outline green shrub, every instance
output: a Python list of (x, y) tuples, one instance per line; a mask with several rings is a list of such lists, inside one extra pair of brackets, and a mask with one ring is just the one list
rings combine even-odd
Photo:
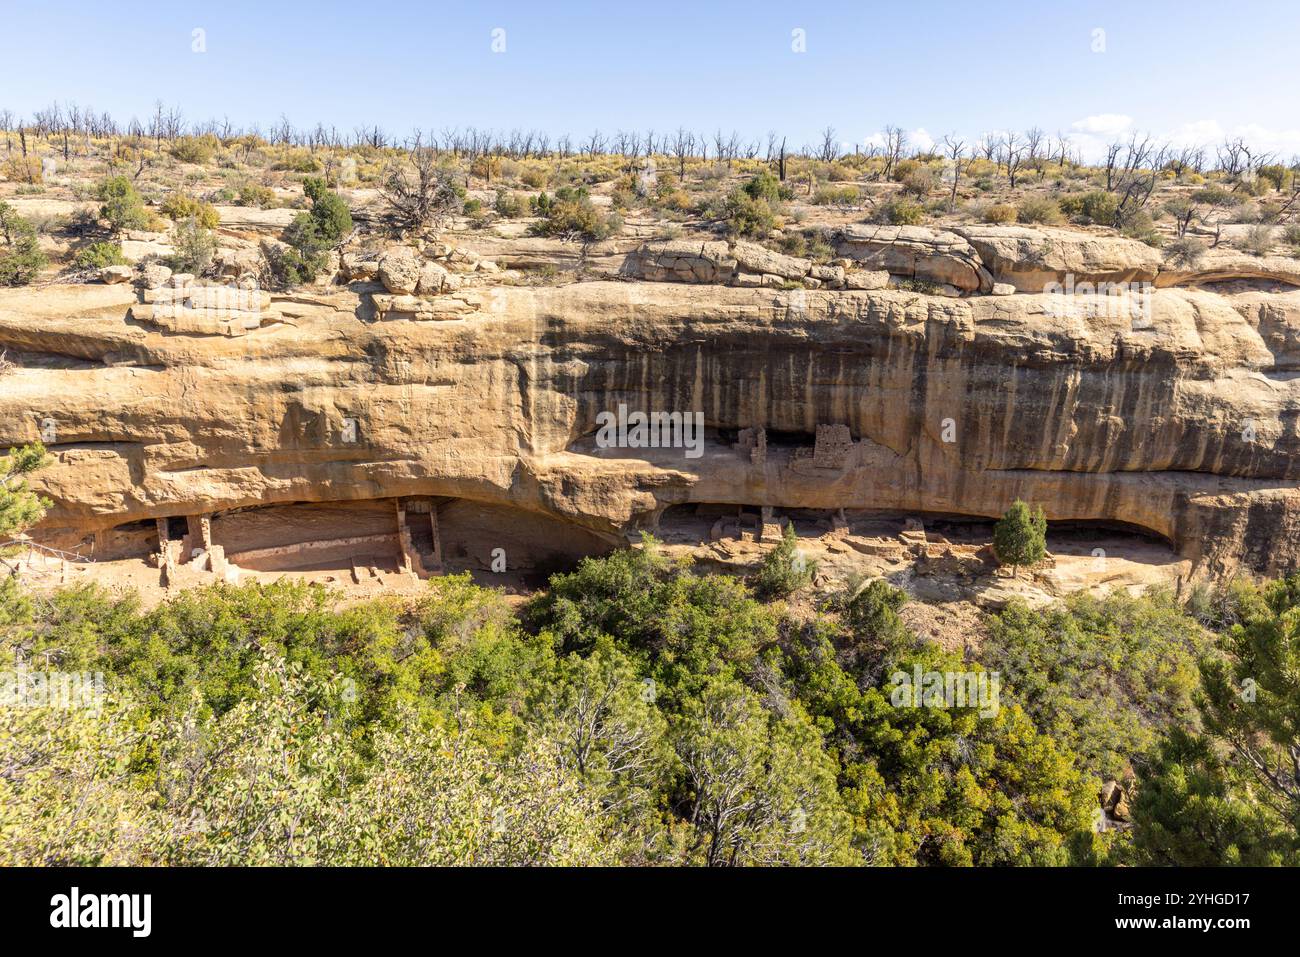
[(981, 219), (987, 223), (1003, 224), (1015, 222), (1017, 214), (1016, 207), (1006, 203), (990, 204), (982, 210)]
[(169, 151), (171, 155), (182, 162), (201, 165), (211, 162), (219, 144), (216, 138), (209, 135), (195, 137), (186, 137), (178, 140), (170, 146)]
[(1016, 220), (1022, 223), (1052, 225), (1061, 223), (1064, 218), (1058, 203), (1049, 197), (1042, 197), (1030, 196), (1024, 198), (1019, 204), (1016, 211)]
[(1300, 252), (1300, 222), (1286, 226), (1283, 230), (1282, 235), (1282, 240), (1295, 251)]
[(312, 282), (326, 265), (326, 254), (319, 252), (306, 255), (291, 246), (270, 248), (264, 251), (267, 273), (272, 284), (283, 287), (293, 287)]
[(993, 548), (1000, 563), (1012, 565), (1017, 571), (1020, 566), (1031, 566), (1042, 560), (1046, 553), (1045, 539), (1046, 533), (1046, 521), (1041, 505), (1032, 511), (1025, 502), (1017, 499), (995, 526)]
[(125, 264), (126, 260), (122, 255), (120, 243), (107, 241), (100, 241), (88, 245), (80, 250), (73, 261), (78, 269), (92, 269)]
[(825, 229), (810, 228), (800, 232), (785, 232), (779, 243), (780, 250), (788, 255), (809, 259), (819, 262), (826, 262), (835, 257), (829, 231)]
[(875, 222), (893, 225), (918, 225), (923, 222), (925, 215), (924, 209), (919, 203), (899, 197), (893, 197), (878, 206), (873, 217)]
[(178, 223), (173, 233), (172, 242), (175, 251), (168, 263), (175, 271), (197, 275), (202, 274), (211, 263), (216, 250), (216, 243), (211, 232), (192, 217)]
[(165, 198), (159, 208), (163, 215), (174, 221), (192, 218), (206, 229), (215, 229), (219, 226), (220, 218), (215, 208), (210, 204), (178, 191), (174, 191)]
[(142, 197), (129, 178), (120, 175), (109, 178), (99, 185), (98, 197), (101, 202), (101, 217), (108, 221), (110, 227), (115, 233), (133, 229), (145, 229), (153, 224), (154, 218), (145, 207)]
[(47, 258), (44, 252), (40, 249), (35, 229), (29, 221), (18, 215), (8, 203), (0, 201), (0, 286), (15, 286), (26, 285), (34, 280), (47, 263)]
[(1275, 232), (1272, 226), (1264, 224), (1252, 226), (1242, 241), (1242, 248), (1250, 254), (1261, 257), (1266, 256), (1271, 252), (1275, 241)]
[(337, 246), (352, 232), (354, 224), (348, 205), (340, 195), (328, 189), (324, 179), (309, 178), (304, 181), (304, 193), (312, 203), (310, 215), (316, 226), (319, 240), (329, 247)]
[(785, 598), (810, 584), (815, 573), (816, 563), (804, 558), (798, 550), (798, 538), (791, 521), (784, 528), (781, 542), (765, 556), (754, 581), (755, 591), (761, 598)]
[(338, 194), (328, 189), (323, 179), (309, 177), (304, 183), (304, 193), (311, 203), (310, 211), (299, 213), (286, 229), (282, 238), (289, 248), (275, 251), (267, 256), (268, 268), (274, 281), (282, 286), (293, 286), (313, 281), (326, 264), (328, 252), (341, 244), (353, 230), (353, 222), (348, 205)]
[(765, 169), (748, 180), (741, 188), (752, 199), (765, 201), (774, 210), (779, 209), (780, 202), (791, 198), (791, 193), (770, 170)]
[(582, 239), (589, 242), (602, 240), (622, 229), (622, 222), (616, 214), (604, 214), (594, 206), (585, 186), (575, 187), (560, 187), (552, 198), (543, 192), (532, 200), (533, 211), (542, 218), (531, 229), (536, 235)]
[(765, 199), (752, 197), (746, 190), (738, 188), (731, 193), (723, 205), (722, 216), (727, 226), (727, 231), (730, 235), (764, 239), (776, 226), (776, 214), (770, 203)]
[(1154, 753), (1164, 730), (1196, 725), (1197, 659), (1208, 650), (1208, 637), (1168, 594), (1155, 591), (1138, 598), (1118, 589), (1099, 599), (1083, 591), (1048, 609), (1031, 609), (1017, 600), (989, 619), (989, 637), (981, 647), (980, 662), (1000, 672), (1008, 694), (1033, 716), (1037, 724), (1082, 757), (1085, 770), (1100, 780), (1126, 778), (1136, 759)]
[(1059, 203), (1062, 212), (1073, 219), (1086, 224), (1113, 225), (1118, 209), (1118, 200), (1113, 194), (1103, 191), (1093, 191), (1087, 193), (1066, 195)]
[(517, 218), (525, 214), (525, 203), (517, 196), (504, 189), (499, 189), (496, 194), (496, 198), (493, 207), (496, 213), (504, 218)]
[(1207, 244), (1201, 239), (1190, 236), (1176, 237), (1164, 245), (1165, 259), (1174, 266), (1196, 268), (1207, 249)]
[(824, 205), (844, 207), (856, 206), (860, 201), (860, 192), (857, 186), (847, 185), (849, 186), (835, 186), (819, 187), (812, 200), (814, 205)]
[(274, 191), (270, 188), (250, 180), (246, 180), (239, 185), (236, 203), (241, 206), (268, 208), (274, 205), (277, 197)]

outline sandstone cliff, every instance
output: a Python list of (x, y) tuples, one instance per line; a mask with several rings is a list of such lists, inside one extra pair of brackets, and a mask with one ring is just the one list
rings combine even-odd
[[(699, 268), (681, 251), (640, 248), (608, 255), (607, 278), (558, 286), (508, 285), (486, 280), (399, 302), (372, 281), (274, 298), (238, 329), (170, 326), (155, 319), (126, 284), (0, 291), (0, 346), (14, 366), (0, 378), (0, 446), (45, 439), (57, 461), (39, 479), (54, 506), (37, 535), (64, 543), (145, 520), (296, 503), (365, 502), (407, 496), (478, 503), (480, 527), (528, 528), (577, 552), (619, 542), (636, 528), (653, 528), (666, 508), (688, 503), (996, 516), (1016, 497), (1044, 504), (1049, 519), (1122, 523), (1162, 537), (1207, 572), (1288, 570), (1300, 559), (1300, 384), (1300, 296), (1293, 262), (1211, 262), (1201, 271), (1169, 272), (1146, 246), (1067, 232), (984, 227), (935, 235), (926, 230), (846, 234), (837, 267), (803, 267), (722, 244), (696, 243)], [(693, 458), (682, 448), (607, 448), (596, 441), (600, 415), (624, 404), (630, 411), (703, 413), (703, 454)], [(1068, 310), (1041, 287), (1065, 277), (1081, 281), (1151, 281), (1143, 312), (1116, 307), (1117, 297), (1074, 297)], [(931, 281), (950, 289), (853, 288), (852, 276)]]

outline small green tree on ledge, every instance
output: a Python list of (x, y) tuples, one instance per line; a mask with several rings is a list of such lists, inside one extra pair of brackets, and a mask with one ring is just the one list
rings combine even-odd
[(1000, 563), (1013, 565), (1013, 576), (1021, 566), (1031, 566), (1042, 560), (1046, 553), (1046, 521), (1042, 507), (1038, 505), (1032, 512), (1027, 502), (1017, 499), (995, 526), (993, 546), (996, 557)]
[(44, 515), (49, 503), (30, 490), (25, 477), (45, 465), (48, 459), (44, 446), (38, 443), (11, 450), (0, 459), (0, 548), (14, 534), (20, 532), (39, 521)]
[(816, 563), (805, 559), (798, 549), (798, 538), (792, 523), (787, 523), (780, 542), (764, 559), (754, 581), (755, 590), (761, 598), (767, 599), (788, 597), (812, 582), (816, 568)]

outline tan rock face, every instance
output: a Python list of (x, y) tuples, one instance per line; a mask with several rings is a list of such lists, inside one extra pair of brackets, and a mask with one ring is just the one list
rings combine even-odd
[[(582, 527), (597, 540), (614, 543), (674, 505), (692, 503), (998, 515), (1017, 497), (1043, 504), (1050, 519), (1123, 523), (1163, 537), (1206, 570), (1287, 571), (1300, 559), (1300, 380), (1286, 370), (1296, 361), (1300, 311), (1294, 296), (1161, 288), (1142, 322), (1101, 309), (1059, 310), (1047, 296), (1020, 294), (949, 299), (901, 290), (851, 291), (726, 287), (663, 282), (596, 281), (556, 287), (472, 287), (430, 298), (392, 293), (383, 322), (375, 322), (362, 294), (341, 290), (273, 299), (273, 321), (231, 338), (127, 321), (135, 296), (125, 284), (0, 291), (0, 347), (16, 365), (0, 381), (0, 447), (33, 441), (49, 428), (55, 463), (38, 481), (55, 504), (40, 533), (78, 535), (141, 520), (294, 503), (352, 502), (398, 496), (439, 496), (524, 510)], [(601, 416), (619, 408), (664, 417), (659, 441), (600, 442)], [(966, 245), (942, 238), (951, 279), (983, 282)], [(699, 412), (704, 432), (683, 430), (683, 416)]]
[(1013, 285), (1020, 292), (1042, 292), (1051, 282), (1064, 284), (1072, 277), (1077, 282), (1152, 282), (1161, 268), (1162, 259), (1158, 250), (1137, 241), (1071, 230), (1013, 226), (976, 225), (952, 228), (976, 251), (981, 262), (997, 282)]
[(837, 244), (839, 253), (859, 264), (859, 268), (870, 270), (883, 270), (897, 276), (943, 285), (950, 285), (964, 292), (990, 290), (992, 282), (971, 245), (955, 232), (916, 226), (894, 226), (854, 225), (846, 228)]

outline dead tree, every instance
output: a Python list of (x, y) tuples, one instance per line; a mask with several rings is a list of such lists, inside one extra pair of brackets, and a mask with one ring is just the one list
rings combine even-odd
[(450, 167), (439, 164), (436, 149), (422, 144), (421, 139), (417, 134), (408, 150), (404, 161), (392, 164), (387, 171), (380, 192), (390, 209), (390, 218), (400, 230), (418, 231), (441, 224), (462, 208), (461, 193), (457, 187), (455, 171)]
[(685, 182), (686, 162), (693, 154), (695, 141), (694, 135), (683, 128), (679, 127), (673, 137), (669, 147), (672, 154), (677, 161), (679, 181)]
[(832, 163), (839, 158), (839, 147), (836, 135), (836, 130), (830, 126), (826, 126), (822, 132), (822, 138), (817, 157), (824, 163)]
[(884, 132), (884, 147), (885, 165), (881, 175), (886, 179), (890, 178), (897, 164), (902, 157), (907, 145), (906, 133), (898, 126), (886, 126)]
[(962, 169), (962, 156), (965, 146), (965, 142), (957, 139), (953, 134), (946, 134), (943, 139), (947, 154), (953, 163), (953, 177), (947, 209), (950, 213), (954, 210), (957, 192)]
[(1124, 161), (1114, 174), (1114, 191), (1118, 200), (1112, 225), (1117, 228), (1131, 221), (1132, 217), (1146, 206), (1159, 180), (1159, 176), (1168, 156), (1168, 146), (1156, 144), (1148, 135), (1140, 137), (1135, 133), (1130, 138), (1124, 152)]

